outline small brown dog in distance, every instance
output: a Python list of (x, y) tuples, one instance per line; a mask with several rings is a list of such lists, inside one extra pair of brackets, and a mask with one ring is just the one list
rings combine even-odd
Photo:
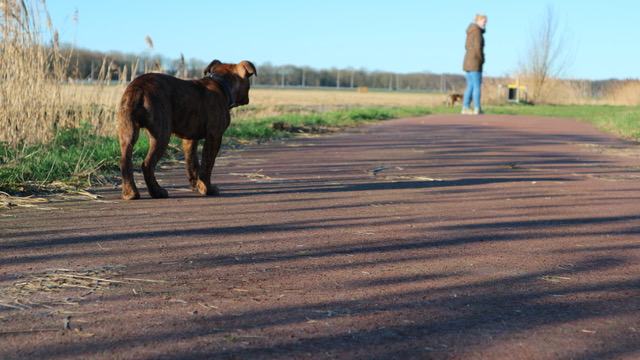
[[(154, 198), (166, 198), (169, 194), (157, 182), (155, 176), (155, 168), (168, 146), (171, 135), (181, 138), (187, 167), (187, 174), (191, 189), (210, 196), (219, 194), (218, 188), (211, 184), (211, 173), (222, 142), (222, 137), (230, 122), (230, 109), (237, 106), (249, 104), (250, 77), (257, 74), (255, 66), (250, 61), (243, 61), (237, 64), (225, 64), (215, 59), (204, 71), (205, 77), (198, 80), (182, 80), (169, 75), (154, 73), (141, 75), (131, 82), (124, 91), (118, 110), (118, 131), (121, 151), (122, 199), (138, 199), (140, 195), (134, 182), (132, 158), (132, 152), (141, 128), (145, 128), (149, 135), (150, 145), (147, 155), (142, 164), (143, 175), (150, 195)], [(198, 160), (197, 151), (198, 143), (200, 139), (205, 139), (202, 154), (202, 161)]]
[(447, 96), (446, 103), (447, 107), (452, 107), (454, 106), (456, 102), (462, 102), (463, 97), (461, 94), (457, 93), (453, 93)]

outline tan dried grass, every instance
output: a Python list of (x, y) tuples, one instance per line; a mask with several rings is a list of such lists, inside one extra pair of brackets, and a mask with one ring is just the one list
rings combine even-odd
[[(5, 1), (0, 8), (0, 31), (2, 35), (0, 42), (0, 109), (0, 141), (15, 142), (29, 138), (40, 140), (44, 138), (44, 134), (49, 133), (54, 125), (53, 116), (55, 105), (60, 97), (56, 79), (65, 68), (65, 59), (59, 56), (57, 40), (57, 35), (51, 27), (43, 29), (41, 16), (46, 14), (43, 4), (37, 2)], [(46, 45), (44, 34), (48, 31), (52, 38), (50, 45)]]
[(640, 80), (627, 80), (622, 82), (613, 84), (609, 88), (605, 89), (605, 98), (608, 104), (620, 106), (640, 106)]
[[(592, 92), (590, 81), (585, 80), (575, 80), (549, 79), (545, 84), (545, 96), (542, 100), (533, 98), (531, 93), (534, 81), (526, 78), (517, 79), (505, 78), (491, 78), (483, 81), (483, 103), (496, 105), (505, 103), (506, 95), (506, 86), (519, 84), (520, 86), (526, 88), (528, 92), (527, 101), (542, 105), (603, 105), (607, 104), (607, 98), (596, 98)], [(499, 84), (503, 86), (502, 94), (498, 92)], [(524, 93), (520, 99), (525, 99)]]
[(251, 105), (258, 106), (283, 106), (281, 105), (312, 107), (322, 106), (337, 107), (359, 107), (378, 106), (401, 107), (423, 106), (429, 107), (441, 105), (446, 96), (442, 94), (438, 94), (422, 92), (389, 92), (377, 91), (359, 92), (355, 90), (341, 90), (291, 89), (280, 89), (252, 88), (251, 93)]
[(240, 118), (256, 118), (275, 117), (293, 113), (298, 114), (305, 114), (363, 107), (432, 107), (442, 105), (447, 95), (422, 92), (391, 92), (377, 91), (359, 92), (355, 89), (342, 90), (330, 89), (325, 90), (311, 89), (289, 89), (257, 88), (251, 88), (250, 97), (251, 101), (249, 106), (233, 109), (233, 116)]
[(71, 52), (64, 56), (59, 47), (57, 31), (53, 28), (44, 1), (2, 1), (0, 8), (0, 64), (0, 111), (0, 142), (11, 144), (44, 142), (52, 137), (57, 128), (76, 127), (85, 124), (92, 125), (98, 134), (112, 134), (114, 130), (114, 103), (123, 89), (114, 89), (116, 93), (103, 90), (110, 81), (113, 64), (105, 58), (97, 81), (90, 86), (71, 85), (67, 83), (66, 74), (68, 70)]

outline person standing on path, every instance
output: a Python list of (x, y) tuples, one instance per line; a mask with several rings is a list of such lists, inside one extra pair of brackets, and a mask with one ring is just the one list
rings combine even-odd
[[(476, 15), (475, 22), (469, 25), (466, 32), (467, 33), (465, 47), (466, 51), (464, 59), (463, 70), (466, 74), (467, 87), (463, 99), (463, 103), (462, 114), (482, 114), (480, 99), (481, 98), (482, 70), (484, 62), (484, 34), (487, 21), (487, 16), (480, 14)], [(475, 107), (472, 110), (470, 106), (472, 100)]]

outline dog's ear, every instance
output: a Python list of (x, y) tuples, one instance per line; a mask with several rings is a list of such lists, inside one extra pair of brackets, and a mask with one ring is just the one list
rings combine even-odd
[(241, 77), (245, 78), (249, 77), (253, 75), (257, 76), (257, 71), (254, 65), (250, 62), (245, 60), (236, 65), (236, 71)]
[(217, 66), (221, 64), (223, 64), (218, 60), (213, 60), (204, 70), (204, 74), (205, 76), (210, 74), (213, 73), (213, 69)]

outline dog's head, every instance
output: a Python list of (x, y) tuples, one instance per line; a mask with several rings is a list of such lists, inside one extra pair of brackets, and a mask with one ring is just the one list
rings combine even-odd
[(257, 71), (254, 65), (248, 61), (243, 61), (237, 64), (226, 64), (222, 63), (218, 60), (214, 60), (205, 68), (204, 73), (205, 76), (209, 76), (212, 74), (217, 74), (226, 80), (231, 89), (232, 102), (237, 106), (249, 104), (249, 94), (250, 82), (249, 80), (252, 75), (257, 75)]

